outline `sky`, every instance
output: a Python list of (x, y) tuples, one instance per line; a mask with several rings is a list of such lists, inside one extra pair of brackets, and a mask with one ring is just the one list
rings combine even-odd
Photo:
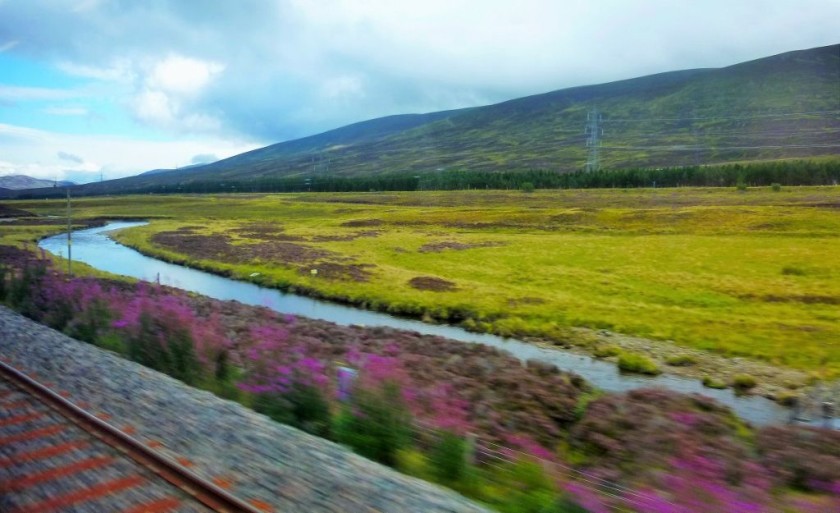
[(41, 178), (83, 182), (122, 177), (149, 170), (210, 162), (266, 145), (318, 133), (350, 123), (393, 114), (416, 113), (482, 105), (568, 87), (606, 82), (679, 69), (724, 66), (789, 51), (840, 43), (840, 0), (397, 0), (0, 0), (0, 175), (23, 174)]

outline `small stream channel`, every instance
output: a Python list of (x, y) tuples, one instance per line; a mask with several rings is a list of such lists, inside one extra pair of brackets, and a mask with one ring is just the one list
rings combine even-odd
[[(165, 262), (143, 255), (135, 250), (119, 244), (108, 237), (109, 231), (141, 226), (146, 222), (111, 222), (105, 226), (73, 232), (72, 256), (74, 261), (80, 261), (104, 271), (150, 281), (158, 280), (163, 284), (195, 292), (221, 300), (234, 300), (251, 305), (265, 306), (277, 311), (330, 321), (342, 325), (385, 326), (468, 342), (490, 345), (507, 351), (523, 360), (534, 359), (554, 364), (563, 369), (577, 373), (598, 387), (608, 391), (624, 391), (637, 388), (657, 386), (684, 393), (696, 392), (712, 397), (734, 409), (743, 418), (758, 425), (787, 422), (790, 414), (788, 409), (762, 397), (736, 396), (733, 391), (708, 389), (696, 380), (666, 375), (647, 377), (620, 373), (614, 364), (563, 350), (539, 347), (522, 341), (484, 334), (472, 333), (456, 326), (431, 324), (278, 291)], [(66, 234), (43, 239), (38, 246), (56, 255), (66, 255), (67, 249)]]

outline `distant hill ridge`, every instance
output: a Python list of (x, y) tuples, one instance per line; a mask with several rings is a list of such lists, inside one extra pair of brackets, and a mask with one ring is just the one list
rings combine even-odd
[(24, 175), (8, 175), (4, 176), (0, 176), (0, 188), (13, 190), (32, 189), (58, 186), (63, 187), (69, 185), (76, 185), (72, 182), (66, 181), (60, 181), (40, 179)]
[(479, 107), (429, 113), (397, 115), (359, 122), (312, 136), (275, 144), (205, 165), (153, 173), (83, 186), (94, 193), (207, 181), (241, 181), (295, 177), (341, 176), (348, 177), (394, 174), (420, 175), (441, 170), (506, 171), (537, 169), (566, 172), (582, 169), (589, 158), (587, 115), (597, 120), (600, 165), (604, 168), (663, 167), (757, 161), (840, 154), (840, 44), (791, 52), (721, 68), (674, 71), (602, 84), (569, 88)]

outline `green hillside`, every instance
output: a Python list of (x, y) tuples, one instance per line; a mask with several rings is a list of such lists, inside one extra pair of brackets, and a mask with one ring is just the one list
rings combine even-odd
[(305, 138), (272, 145), (208, 165), (92, 185), (86, 188), (126, 188), (194, 181), (323, 176), (363, 176), (400, 173), (420, 174), (445, 169), (500, 171), (535, 169), (570, 171), (582, 169), (587, 161), (587, 116), (596, 109), (599, 114), (600, 160), (601, 168), (658, 167), (767, 160), (840, 154), (840, 44), (826, 47), (791, 52), (723, 68), (676, 71), (605, 84), (571, 88), (517, 99), (489, 106), (426, 114), (393, 116), (366, 121)]

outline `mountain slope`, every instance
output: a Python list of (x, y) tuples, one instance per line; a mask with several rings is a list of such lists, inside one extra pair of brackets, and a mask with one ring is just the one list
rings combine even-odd
[(73, 185), (72, 182), (48, 180), (35, 178), (24, 175), (7, 175), (5, 176), (0, 176), (0, 188), (15, 190), (32, 189), (59, 186)]
[(561, 171), (581, 170), (588, 158), (586, 127), (588, 115), (598, 109), (601, 168), (658, 167), (840, 154), (840, 45), (790, 52), (723, 68), (676, 71), (598, 85), (569, 88), (481, 107), (432, 113), (394, 116), (361, 122), (302, 139), (276, 144), (203, 166), (114, 181), (108, 188), (126, 188), (197, 181), (215, 181), (326, 175), (351, 176), (398, 173), (419, 174), (454, 168), (492, 171), (540, 168)]

